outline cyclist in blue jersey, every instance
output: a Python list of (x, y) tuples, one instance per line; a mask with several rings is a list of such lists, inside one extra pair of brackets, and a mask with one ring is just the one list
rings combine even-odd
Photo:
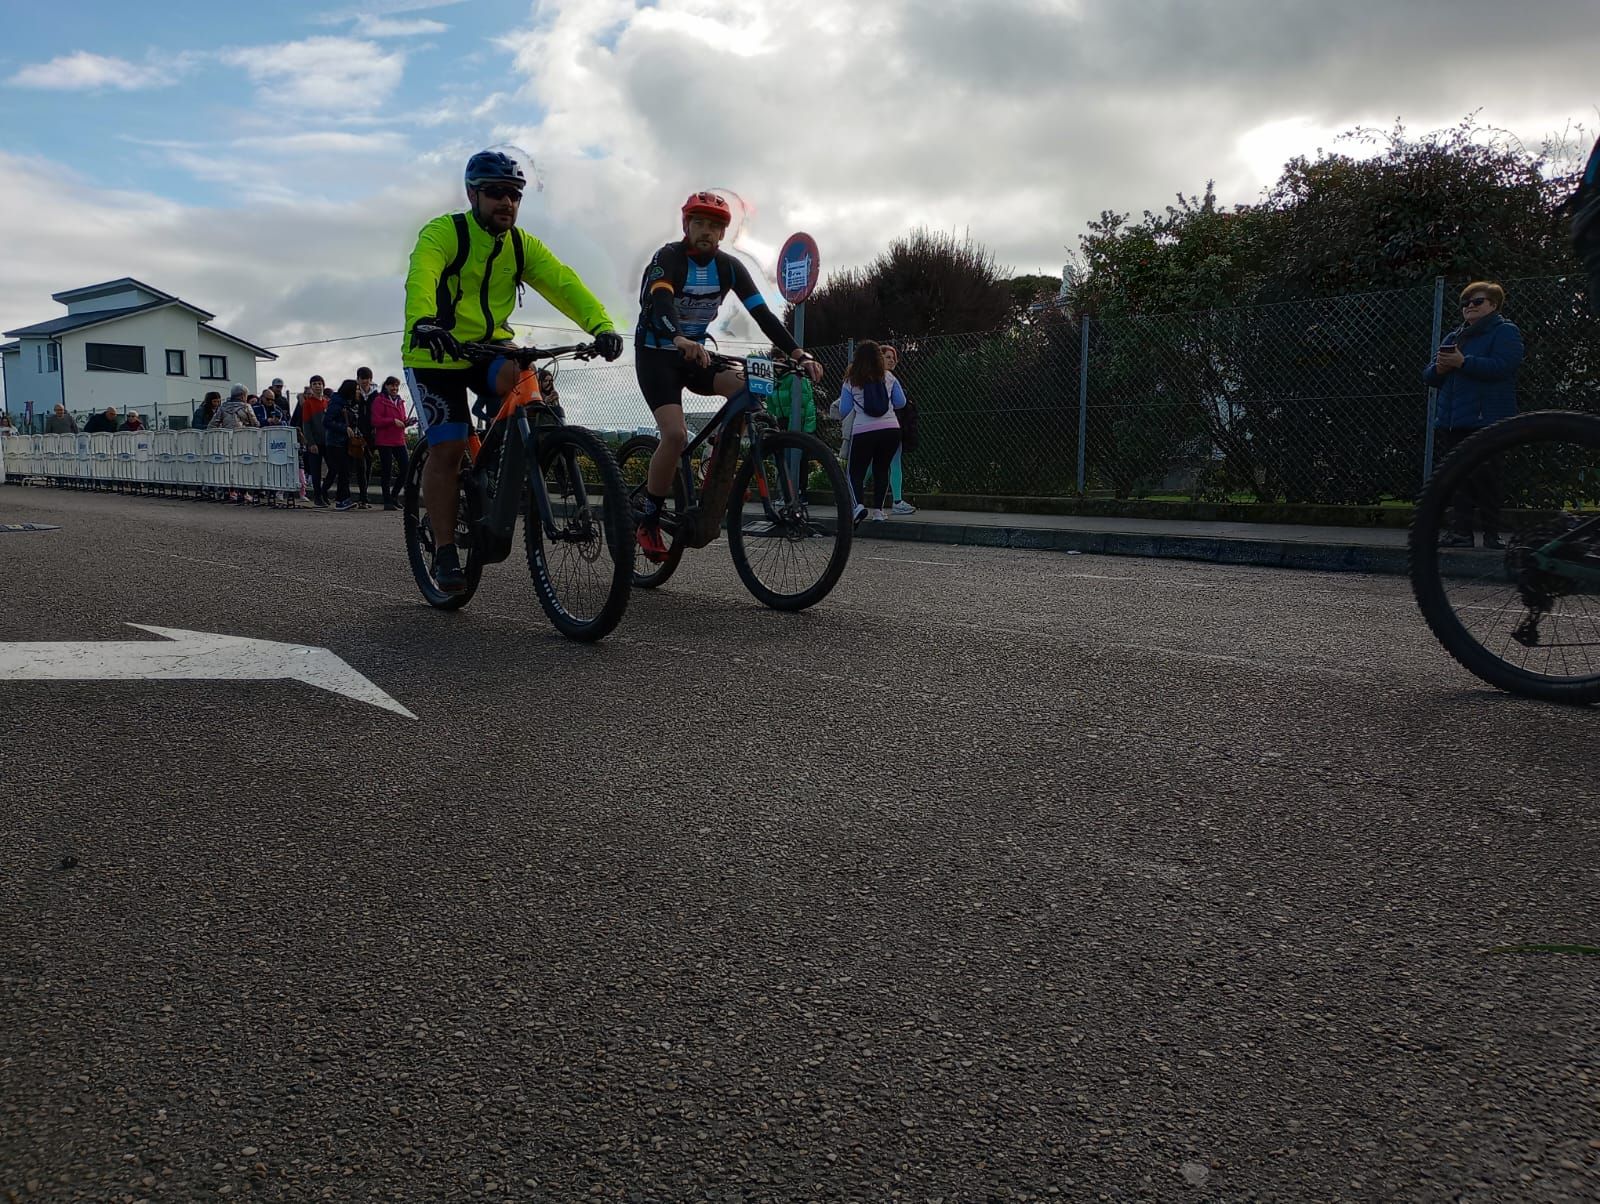
[(684, 239), (661, 247), (646, 267), (641, 284), (635, 360), (636, 378), (660, 432), (660, 443), (650, 462), (646, 484), (647, 496), (638, 534), (640, 546), (651, 560), (664, 559), (668, 550), (659, 528), (660, 515), (688, 438), (682, 403), (683, 390), (732, 398), (744, 385), (743, 374), (736, 370), (716, 371), (704, 340), (728, 293), (735, 294), (769, 339), (816, 380), (822, 375), (821, 365), (805, 354), (769, 306), (740, 261), (719, 249), (731, 221), (731, 210), (722, 195), (703, 191), (690, 195), (681, 210)]

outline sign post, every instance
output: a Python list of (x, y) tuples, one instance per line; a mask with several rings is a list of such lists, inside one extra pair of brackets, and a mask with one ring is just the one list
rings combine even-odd
[[(820, 256), (816, 242), (808, 233), (796, 232), (785, 241), (778, 256), (778, 279), (780, 292), (784, 299), (794, 305), (793, 334), (797, 343), (804, 347), (804, 327), (805, 303), (816, 287), (820, 274)], [(800, 431), (803, 419), (802, 388), (791, 387), (791, 409), (789, 430)], [(790, 473), (799, 472), (799, 452), (791, 453)], [(797, 488), (803, 490), (805, 482), (797, 482)]]

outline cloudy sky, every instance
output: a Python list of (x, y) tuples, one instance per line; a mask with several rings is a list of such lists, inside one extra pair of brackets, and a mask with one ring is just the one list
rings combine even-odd
[[(50, 293), (128, 274), (216, 312), (221, 327), (267, 347), (397, 328), (405, 261), (420, 224), (460, 203), (463, 160), (480, 146), (512, 142), (535, 155), (544, 190), (525, 202), (522, 222), (582, 273), (626, 331), (643, 261), (675, 232), (677, 207), (692, 188), (734, 190), (750, 207), (742, 244), (759, 263), (795, 228), (815, 235), (828, 268), (858, 265), (915, 224), (972, 233), (1012, 269), (1056, 272), (1092, 216), (1158, 206), (1214, 177), (1224, 202), (1253, 200), (1290, 154), (1316, 152), (1353, 124), (1448, 126), (1472, 111), (1532, 143), (1575, 122), (1596, 127), (1593, 4), (1569, 0), (1531, 3), (1253, 0), (664, 0), (453, 0), (283, 1), (269, 6), (208, 0), (63, 0), (6, 6), (0, 63), (0, 330), (56, 316)], [(275, 372), (298, 384), (311, 369), (341, 376), (359, 362), (398, 367), (397, 337), (285, 351)], [(537, 301), (521, 315), (528, 323), (562, 323)]]

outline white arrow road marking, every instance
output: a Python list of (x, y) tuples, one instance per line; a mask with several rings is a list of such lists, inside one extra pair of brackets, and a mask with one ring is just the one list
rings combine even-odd
[(327, 649), (256, 639), (135, 624), (127, 625), (165, 637), (167, 642), (27, 642), (0, 644), (0, 681), (43, 680), (294, 680), (386, 709), (413, 720), (415, 715)]

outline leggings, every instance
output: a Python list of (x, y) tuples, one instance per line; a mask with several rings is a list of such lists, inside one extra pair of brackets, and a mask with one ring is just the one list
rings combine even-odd
[(903, 456), (904, 450), (903, 445), (896, 449), (889, 470), (889, 477), (890, 491), (894, 501), (899, 504), (903, 499)]
[[(398, 446), (378, 446), (380, 465), (383, 500), (385, 504), (398, 504), (399, 494), (406, 477), (408, 465), (408, 452), (404, 445)], [(391, 491), (391, 469), (394, 473)]]
[[(849, 463), (849, 472), (853, 495), (857, 501), (882, 510), (889, 485), (890, 466), (900, 445), (901, 433), (897, 426), (853, 433)], [(873, 501), (867, 504), (864, 494), (865, 478), (870, 467), (874, 480)]]
[(324, 446), (324, 454), (328, 467), (328, 474), (324, 489), (324, 498), (326, 499), (328, 487), (337, 485), (336, 501), (345, 501), (351, 496), (349, 487), (351, 460), (347, 447), (340, 445)]

